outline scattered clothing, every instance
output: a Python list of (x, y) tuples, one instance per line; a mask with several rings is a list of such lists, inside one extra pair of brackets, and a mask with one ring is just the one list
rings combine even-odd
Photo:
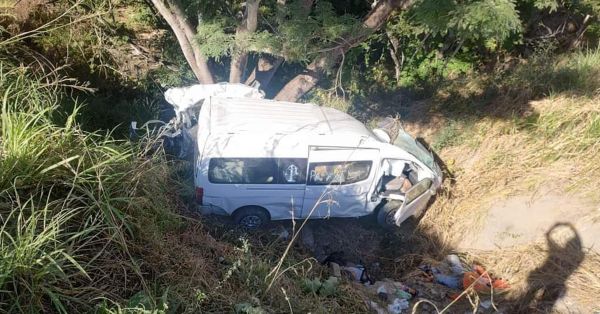
[(457, 255), (448, 255), (445, 260), (445, 267), (450, 271), (444, 271), (444, 267), (432, 267), (428, 265), (423, 265), (418, 268), (434, 279), (435, 282), (456, 290), (462, 290), (471, 288), (480, 293), (489, 293), (493, 290), (503, 290), (509, 288), (509, 284), (501, 278), (495, 278), (490, 274), (480, 265), (475, 265), (469, 270), (465, 269)]

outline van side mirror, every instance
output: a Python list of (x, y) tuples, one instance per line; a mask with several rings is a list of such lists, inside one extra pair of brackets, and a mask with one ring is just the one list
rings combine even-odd
[(372, 132), (376, 135), (378, 139), (386, 143), (390, 143), (391, 141), (390, 135), (384, 130), (382, 129), (377, 128), (372, 130)]

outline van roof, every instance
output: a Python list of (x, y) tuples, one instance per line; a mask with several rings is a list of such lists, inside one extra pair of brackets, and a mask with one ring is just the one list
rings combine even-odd
[(314, 104), (304, 104), (260, 99), (238, 98), (223, 98), (211, 97), (209, 104), (209, 127), (210, 133), (225, 134), (254, 133), (317, 135), (331, 135), (338, 134), (374, 137), (372, 133), (360, 122), (347, 114), (332, 108), (318, 106)]

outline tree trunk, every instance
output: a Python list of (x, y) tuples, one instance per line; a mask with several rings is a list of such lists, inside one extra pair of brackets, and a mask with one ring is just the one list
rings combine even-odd
[[(236, 41), (240, 41), (247, 40), (247, 35), (256, 31), (258, 22), (258, 12), (260, 0), (247, 0), (246, 5), (245, 16), (241, 24), (236, 31)], [(232, 83), (241, 83), (247, 63), (248, 57), (248, 53), (243, 46), (241, 50), (242, 51), (234, 52), (231, 60), (229, 82)]]
[[(283, 63), (285, 57), (267, 53), (260, 57), (256, 66), (247, 79), (244, 84), (252, 86), (257, 83), (264, 89), (268, 86), (271, 80), (281, 64)], [(303, 12), (296, 12), (299, 14), (304, 14), (306, 18), (311, 12), (314, 0), (302, 0), (301, 5), (302, 3)], [(278, 14), (285, 14), (284, 7), (286, 4), (286, 0), (277, 0), (278, 9)], [(280, 18), (285, 18), (284, 16), (280, 16)]]
[(253, 71), (249, 76), (245, 83), (247, 85), (252, 86), (256, 83), (260, 84), (259, 86), (264, 89), (270, 82), (280, 65), (283, 63), (284, 59), (280, 57), (265, 56), (261, 56), (256, 67)]
[(188, 40), (193, 51), (196, 63), (199, 68), (201, 72), (201, 77), (199, 81), (205, 84), (214, 84), (214, 79), (210, 70), (206, 58), (202, 54), (200, 50), (199, 44), (195, 38), (195, 32), (191, 23), (187, 20), (187, 16), (183, 10), (180, 0), (168, 0), (169, 4), (173, 11), (175, 16), (178, 20)]
[(404, 55), (402, 51), (402, 60), (399, 60), (398, 57), (399, 46), (399, 42), (398, 38), (394, 37), (392, 33), (390, 31), (386, 31), (389, 41), (391, 45), (389, 48), (390, 56), (394, 64), (395, 70), (395, 77), (397, 85), (401, 84), (400, 83), (400, 78), (404, 60)]
[(310, 90), (315, 87), (322, 75), (322, 71), (326, 68), (325, 64), (328, 60), (323, 55), (309, 64), (304, 72), (298, 75), (285, 85), (276, 96), (274, 100), (287, 101), (296, 101)]
[(326, 71), (339, 62), (341, 58), (348, 50), (364, 40), (373, 32), (380, 28), (386, 21), (395, 9), (407, 9), (413, 2), (413, 0), (380, 0), (372, 9), (363, 21), (363, 26), (365, 31), (358, 34), (350, 34), (343, 41), (344, 43), (340, 45), (321, 53), (307, 68), (304, 72), (298, 75), (285, 85), (280, 92), (276, 95), (275, 99), (285, 101), (296, 101), (310, 90), (314, 88)]
[(161, 0), (151, 0), (152, 3), (161, 16), (163, 17), (174, 33), (186, 60), (200, 83), (206, 84), (215, 83), (206, 60), (199, 51), (199, 48), (192, 38), (194, 34), (192, 26), (187, 20), (183, 11), (178, 2), (168, 1), (168, 6)]

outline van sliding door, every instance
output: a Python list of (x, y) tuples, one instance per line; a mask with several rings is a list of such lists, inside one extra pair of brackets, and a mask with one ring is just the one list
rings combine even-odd
[(302, 214), (302, 218), (347, 217), (363, 216), (369, 213), (366, 207), (370, 192), (372, 189), (373, 181), (379, 162), (379, 150), (373, 149), (338, 147), (309, 147), (309, 161), (307, 183), (304, 198)]

